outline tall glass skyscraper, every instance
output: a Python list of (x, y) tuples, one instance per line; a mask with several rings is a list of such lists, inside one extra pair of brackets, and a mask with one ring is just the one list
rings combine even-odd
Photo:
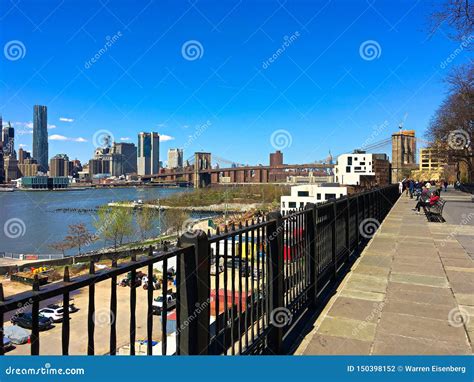
[(39, 165), (41, 171), (46, 172), (48, 169), (48, 142), (47, 119), (47, 106), (36, 105), (34, 106), (33, 123), (33, 156), (37, 161)]
[(144, 175), (159, 174), (159, 134), (155, 132), (147, 133), (141, 131), (138, 135), (137, 164), (137, 175)]

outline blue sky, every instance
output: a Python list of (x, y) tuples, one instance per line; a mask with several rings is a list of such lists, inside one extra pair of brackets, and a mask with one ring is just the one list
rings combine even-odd
[(468, 60), (468, 52), (461, 52), (443, 69), (441, 64), (460, 44), (448, 39), (445, 29), (428, 38), (428, 16), (437, 2), (409, 0), (391, 1), (342, 0), (248, 1), (231, 0), (207, 1), (120, 0), (116, 1), (0, 0), (0, 42), (3, 48), (0, 63), (0, 111), (4, 120), (13, 122), (18, 132), (16, 143), (32, 149), (31, 121), (34, 104), (48, 105), (50, 156), (64, 152), (83, 161), (91, 158), (98, 135), (108, 130), (115, 140), (135, 142), (139, 131), (156, 131), (163, 135), (160, 159), (166, 161), (166, 150), (171, 147), (185, 147), (185, 158), (198, 150), (210, 151), (217, 156), (241, 163), (267, 164), (269, 152), (282, 147), (286, 163), (304, 163), (326, 158), (329, 149), (335, 155), (388, 138), (401, 121), (422, 136), (434, 111), (446, 94), (443, 79), (453, 67)]

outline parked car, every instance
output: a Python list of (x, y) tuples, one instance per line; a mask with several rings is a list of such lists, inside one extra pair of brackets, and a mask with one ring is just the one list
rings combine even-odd
[[(11, 323), (27, 329), (32, 329), (33, 325), (33, 319), (31, 313), (18, 313), (11, 318)], [(39, 315), (38, 322), (39, 330), (46, 330), (52, 327), (53, 322), (52, 319)]]
[(53, 322), (59, 322), (63, 320), (63, 315), (64, 311), (63, 307), (53, 304), (52, 304), (47, 307), (39, 310), (39, 314), (44, 317), (52, 319)]
[[(153, 305), (153, 313), (156, 314), (161, 314), (161, 313), (163, 309), (163, 303), (164, 301), (163, 296), (158, 296), (160, 297), (155, 298), (152, 305)], [(176, 306), (176, 295), (173, 293), (169, 294), (168, 293), (166, 297), (167, 303), (167, 311), (169, 311), (175, 308)]]
[(3, 346), (4, 350), (6, 350), (10, 348), (11, 347), (13, 347), (13, 343), (12, 342), (8, 337), (4, 336), (3, 339)]
[(5, 326), (4, 329), (4, 335), (10, 340), (12, 344), (18, 345), (25, 344), (28, 342), (30, 336), (30, 332), (27, 330), (15, 325), (11, 325), (13, 326)]

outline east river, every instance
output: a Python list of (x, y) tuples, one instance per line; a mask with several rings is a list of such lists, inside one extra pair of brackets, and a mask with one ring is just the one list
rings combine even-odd
[[(23, 254), (50, 254), (59, 252), (50, 248), (51, 244), (63, 241), (68, 232), (68, 225), (83, 223), (93, 234), (95, 230), (93, 223), (96, 216), (95, 212), (81, 213), (68, 211), (72, 209), (94, 209), (110, 202), (160, 199), (177, 192), (188, 192), (189, 189), (180, 188), (166, 189), (154, 187), (144, 188), (129, 188), (88, 189), (60, 191), (26, 191), (0, 192), (0, 252), (9, 252)], [(99, 240), (88, 246), (87, 251), (93, 250), (104, 246), (104, 240)], [(155, 230), (149, 232), (147, 236), (155, 236), (160, 233), (161, 224), (157, 221)], [(139, 240), (138, 229), (135, 234), (126, 241)], [(78, 250), (66, 252), (71, 255)], [(16, 222), (16, 227), (12, 225)]]

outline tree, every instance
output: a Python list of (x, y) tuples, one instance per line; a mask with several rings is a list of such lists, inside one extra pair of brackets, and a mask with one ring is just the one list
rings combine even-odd
[(134, 231), (132, 226), (133, 220), (133, 216), (127, 208), (114, 208), (107, 206), (101, 206), (98, 211), (97, 217), (94, 222), (94, 225), (97, 230), (97, 235), (104, 239), (105, 243), (109, 240), (113, 242), (114, 249), (123, 244), (123, 239), (127, 236), (132, 235)]
[(86, 245), (88, 245), (97, 240), (97, 237), (90, 232), (83, 223), (78, 224), (72, 224), (68, 226), (68, 234), (65, 238), (65, 245), (67, 244), (71, 248), (78, 248), (78, 254), (81, 255), (81, 248)]
[(169, 209), (164, 211), (164, 219), (167, 229), (171, 229), (173, 233), (175, 231), (179, 237), (183, 231), (187, 229), (185, 226), (187, 221), (189, 220), (189, 215), (186, 211), (179, 209)]
[(430, 123), (427, 134), (428, 139), (432, 141), (434, 146), (448, 158), (448, 162), (457, 164), (458, 169), (461, 162), (467, 167), (467, 179), (472, 178), (473, 162), (473, 156), (472, 143), (474, 139), (474, 67), (471, 62), (454, 70), (448, 77), (446, 81), (449, 86), (447, 97), (435, 113)]
[(71, 244), (68, 242), (62, 241), (64, 242), (59, 242), (49, 245), (49, 247), (55, 250), (60, 251), (65, 257), (65, 251), (66, 251), (72, 248)]
[(474, 2), (471, 0), (445, 0), (431, 16), (431, 33), (435, 32), (440, 28), (442, 24), (446, 23), (453, 31), (450, 36), (453, 40), (460, 41), (473, 34), (474, 30)]
[(142, 240), (146, 240), (146, 233), (152, 229), (153, 229), (155, 222), (157, 218), (157, 211), (153, 208), (148, 208), (144, 207), (137, 212), (136, 219), (139, 228)]

